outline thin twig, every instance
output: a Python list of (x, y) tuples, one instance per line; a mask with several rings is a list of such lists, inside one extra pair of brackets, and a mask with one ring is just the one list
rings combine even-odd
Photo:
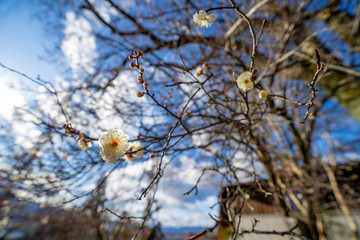
[[(229, 28), (225, 34), (225, 39), (227, 39), (234, 34), (235, 30), (239, 27), (243, 20), (244, 19), (240, 18)], [(251, 17), (257, 10), (272, 0), (264, 0), (258, 3), (249, 10), (246, 14), (247, 17)]]
[(249, 28), (252, 38), (252, 44), (253, 46), (251, 56), (251, 61), (249, 69), (250, 72), (253, 69), (254, 65), (254, 61), (256, 53), (256, 45), (257, 47), (256, 40), (256, 35), (253, 27), (251, 22), (247, 16), (236, 6), (233, 0), (229, 0), (230, 4), (234, 7), (235, 11), (248, 23)]
[(173, 127), (168, 134), (167, 139), (167, 141), (165, 146), (163, 149), (162, 154), (160, 158), (160, 160), (158, 164), (157, 170), (154, 176), (148, 185), (143, 191), (139, 197), (138, 199), (140, 200), (144, 197), (145, 197), (147, 193), (153, 184), (158, 178), (159, 177), (161, 177), (162, 165), (163, 159), (165, 155), (165, 153), (169, 145), (171, 138), (171, 136), (174, 131), (178, 125), (179, 123), (179, 121), (177, 121), (175, 125)]
[(107, 208), (100, 210), (99, 213), (102, 213), (107, 211), (111, 213), (111, 214), (115, 216), (121, 220), (127, 219), (125, 220), (132, 219), (144, 219), (144, 217), (140, 217), (128, 216), (121, 216), (114, 212), (108, 208)]
[(287, 235), (299, 238), (305, 240), (310, 240), (310, 239), (302, 235), (295, 232), (293, 231), (298, 227), (297, 223), (295, 226), (291, 228), (287, 231), (274, 231), (276, 230), (270, 231), (265, 231), (255, 230), (253, 226), (253, 229), (251, 230), (242, 231), (242, 232), (238, 234), (241, 236), (244, 234), (257, 234), (272, 235), (276, 235), (285, 236)]
[[(208, 233), (213, 231), (220, 223), (221, 222), (216, 220), (216, 222), (214, 226), (206, 229), (199, 233), (192, 236), (187, 239), (188, 240), (194, 240), (200, 238), (202, 236), (207, 234)], [(215, 220), (210, 214), (209, 214), (211, 218)]]
[[(69, 119), (63, 108), (61, 103), (56, 89), (53, 85), (53, 84), (47, 81), (42, 80), (39, 76), (35, 79), (23, 73), (9, 67), (1, 63), (0, 62), (0, 67), (2, 67), (10, 71), (22, 76), (38, 85), (43, 86), (46, 90), (55, 95), (57, 103), (59, 106), (64, 117), (66, 122), (69, 122)], [(49, 87), (49, 86), (52, 88), (51, 90)]]
[(305, 117), (299, 122), (302, 124), (304, 124), (306, 120), (310, 115), (311, 113), (310, 109), (314, 106), (314, 100), (316, 97), (316, 93), (318, 90), (313, 86), (315, 85), (318, 78), (318, 76), (323, 69), (324, 68), (324, 64), (321, 64), (320, 55), (317, 49), (315, 49), (316, 61), (317, 66), (317, 70), (311, 82), (309, 83), (309, 87), (310, 87), (312, 92), (312, 96), (311, 97), (306, 105), (307, 106), (306, 109)]

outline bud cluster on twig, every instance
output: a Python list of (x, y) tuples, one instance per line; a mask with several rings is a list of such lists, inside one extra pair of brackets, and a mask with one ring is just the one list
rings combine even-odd
[[(146, 89), (148, 85), (149, 84), (145, 81), (144, 80), (143, 76), (144, 70), (144, 68), (140, 67), (139, 58), (141, 58), (143, 55), (143, 51), (135, 52), (134, 50), (133, 54), (128, 56), (128, 59), (131, 60), (135, 60), (135, 62), (131, 62), (130, 65), (131, 68), (137, 68), (139, 72), (139, 76), (137, 78), (139, 84), (144, 85), (142, 86)], [(147, 93), (145, 92), (138, 92), (137, 95), (138, 98), (142, 97)]]

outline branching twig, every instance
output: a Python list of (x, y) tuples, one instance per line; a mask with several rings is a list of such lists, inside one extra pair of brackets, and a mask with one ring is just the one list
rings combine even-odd
[(205, 173), (206, 170), (209, 170), (207, 169), (203, 169), (201, 174), (198, 179), (195, 185), (187, 192), (182, 195), (188, 195), (193, 191), (195, 190), (195, 195), (199, 194), (198, 193), (198, 185), (201, 180), (201, 179)]
[[(285, 236), (287, 235), (299, 238), (305, 240), (310, 240), (310, 239), (302, 235), (295, 232), (293, 231), (298, 227), (297, 223), (294, 227), (291, 228), (287, 231), (274, 231), (276, 230), (271, 231), (267, 231), (255, 230), (255, 228), (254, 223), (252, 229), (253, 230), (249, 230), (243, 231), (238, 235), (242, 236), (244, 234), (257, 234), (272, 235), (276, 235)], [(257, 223), (256, 221), (255, 223)]]
[(250, 32), (252, 37), (252, 44), (253, 46), (251, 56), (251, 61), (249, 69), (250, 71), (253, 69), (254, 65), (254, 61), (256, 53), (256, 45), (257, 47), (256, 39), (256, 35), (252, 24), (249, 18), (237, 7), (236, 6), (233, 0), (229, 0), (230, 3), (237, 13), (248, 23)]
[(159, 177), (161, 177), (162, 165), (163, 159), (165, 155), (166, 150), (170, 143), (171, 137), (172, 134), (178, 125), (179, 123), (179, 121), (177, 121), (175, 125), (173, 127), (168, 134), (167, 141), (165, 146), (163, 149), (162, 154), (160, 158), (160, 160), (158, 164), (157, 170), (154, 176), (147, 187), (145, 188), (141, 194), (138, 199), (141, 200), (143, 196), (144, 197), (145, 197), (150, 188), (157, 179)]
[(315, 85), (318, 78), (318, 76), (323, 69), (324, 68), (324, 64), (321, 64), (320, 60), (320, 56), (317, 49), (315, 49), (316, 61), (317, 66), (317, 70), (311, 82), (309, 83), (309, 87), (310, 87), (312, 91), (312, 95), (307, 104), (305, 105), (307, 106), (306, 109), (305, 117), (299, 122), (303, 124), (304, 124), (306, 120), (310, 115), (311, 113), (310, 109), (314, 106), (314, 100), (316, 97), (316, 93), (318, 90), (313, 86)]
[(220, 223), (220, 221), (216, 220), (209, 214), (211, 218), (215, 220), (216, 222), (214, 226), (206, 229), (199, 233), (192, 236), (187, 239), (188, 240), (194, 240), (200, 238), (200, 237), (205, 235), (210, 232), (214, 231), (214, 230)]
[(114, 212), (108, 208), (107, 208), (100, 210), (99, 213), (102, 213), (107, 211), (111, 213), (111, 214), (115, 216), (121, 220), (127, 219), (125, 220), (132, 219), (144, 219), (144, 217), (140, 217), (128, 216), (121, 216)]
[[(46, 90), (55, 95), (57, 103), (59, 106), (63, 115), (65, 118), (65, 122), (69, 122), (69, 119), (63, 108), (61, 103), (56, 89), (53, 85), (52, 83), (43, 80), (38, 77), (35, 79), (23, 73), (9, 67), (1, 63), (0, 62), (0, 67), (2, 67), (10, 71), (22, 76), (38, 85), (43, 86)], [(49, 87), (49, 86), (52, 88), (51, 90)]]

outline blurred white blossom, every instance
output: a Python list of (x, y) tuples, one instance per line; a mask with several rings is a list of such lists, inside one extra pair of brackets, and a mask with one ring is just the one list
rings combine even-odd
[(205, 10), (201, 10), (197, 12), (193, 15), (193, 20), (197, 25), (198, 26), (203, 27), (201, 28), (206, 27), (206, 28), (211, 26), (213, 21), (215, 20), (215, 15), (213, 14), (207, 14)]
[(89, 143), (89, 141), (82, 138), (79, 138), (77, 141), (79, 148), (83, 151), (87, 151), (89, 146), (90, 148), (92, 145), (90, 141)]
[(197, 77), (201, 76), (202, 72), (203, 74), (203, 69), (200, 67), (199, 66), (196, 70), (195, 76)]
[(139, 157), (140, 158), (144, 156), (144, 152), (141, 150), (139, 150), (143, 148), (142, 143), (138, 141), (136, 142), (131, 142), (129, 145), (129, 151), (131, 151), (131, 153), (125, 154), (124, 158), (125, 162), (130, 162), (135, 160)]

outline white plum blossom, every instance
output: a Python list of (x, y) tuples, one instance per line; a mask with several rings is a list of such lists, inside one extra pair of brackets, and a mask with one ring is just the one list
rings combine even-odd
[(212, 23), (216, 18), (214, 14), (207, 14), (205, 10), (199, 10), (201, 11), (197, 11), (193, 16), (193, 21), (199, 26), (203, 28), (204, 27), (208, 28), (209, 27), (213, 24)]
[(118, 157), (120, 157), (124, 156), (124, 155), (128, 149), (129, 143), (129, 137), (120, 129), (112, 129), (114, 130), (109, 130), (109, 131), (102, 134), (99, 139), (99, 144), (101, 149), (100, 153), (102, 157), (103, 160), (110, 164), (112, 164), (116, 163)]
[(90, 141), (86, 140), (83, 138), (79, 138), (77, 141), (79, 148), (83, 151), (87, 151), (89, 146), (90, 148), (92, 145)]
[(240, 74), (236, 80), (237, 86), (245, 92), (247, 92), (253, 89), (254, 88), (254, 84), (252, 80), (252, 73), (248, 71), (244, 72), (245, 73)]
[(130, 142), (128, 150), (133, 153), (131, 153), (125, 154), (124, 158), (125, 162), (129, 162), (134, 161), (139, 157), (140, 158), (144, 156), (144, 152), (141, 150), (139, 150), (143, 148), (142, 143), (138, 141), (136, 142)]

